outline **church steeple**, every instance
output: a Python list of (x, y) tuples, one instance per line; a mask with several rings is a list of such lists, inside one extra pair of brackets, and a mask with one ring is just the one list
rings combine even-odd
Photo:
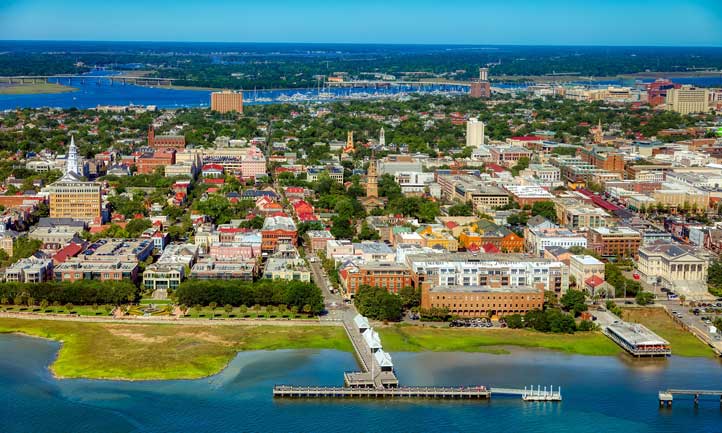
[(377, 166), (375, 158), (375, 152), (372, 151), (372, 153), (367, 172), (366, 187), (366, 198), (378, 198), (378, 183)]
[(76, 181), (80, 178), (80, 174), (78, 172), (78, 153), (77, 148), (74, 142), (74, 136), (71, 136), (71, 141), (68, 150), (66, 162), (65, 172), (62, 178), (64, 180), (69, 180)]

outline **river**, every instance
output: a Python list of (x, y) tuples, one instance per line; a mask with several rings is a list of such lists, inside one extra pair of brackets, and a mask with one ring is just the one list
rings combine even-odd
[[(95, 71), (87, 74), (85, 78), (51, 78), (51, 82), (73, 87), (78, 91), (53, 94), (0, 94), (0, 110), (20, 108), (36, 108), (47, 107), (88, 109), (103, 105), (119, 106), (136, 105), (142, 106), (153, 105), (159, 108), (209, 107), (211, 91), (203, 90), (175, 89), (165, 86), (142, 86), (112, 82), (104, 77), (117, 74), (111, 71)], [(349, 88), (260, 90), (244, 90), (244, 105), (267, 104), (290, 102), (301, 103), (324, 102), (343, 100), (360, 100), (404, 97), (412, 93), (455, 95), (468, 93), (468, 87), (451, 85), (428, 85), (424, 86), (363, 87)]]
[(556, 352), (513, 349), (511, 355), (464, 353), (394, 353), (393, 357), (401, 384), (467, 385), (480, 384), (521, 387), (531, 384), (561, 385), (564, 399), (562, 403), (525, 403), (515, 398), (498, 397), (484, 401), (274, 400), (270, 391), (274, 384), (341, 385), (343, 371), (356, 369), (351, 353), (325, 350), (293, 350), (242, 352), (219, 374), (203, 380), (138, 382), (76, 380), (56, 380), (47, 368), (57, 353), (59, 343), (15, 335), (0, 335), (0, 430), (4, 432), (77, 432), (81, 431), (132, 432), (194, 431), (198, 432), (253, 431), (407, 432), (412, 431), (447, 432), (453, 431), (526, 432), (722, 432), (722, 411), (718, 400), (703, 400), (696, 409), (691, 400), (676, 400), (673, 409), (658, 409), (656, 391), (667, 387), (722, 388), (722, 365), (718, 360), (673, 357), (665, 361), (634, 362), (624, 357), (591, 357), (561, 354)]

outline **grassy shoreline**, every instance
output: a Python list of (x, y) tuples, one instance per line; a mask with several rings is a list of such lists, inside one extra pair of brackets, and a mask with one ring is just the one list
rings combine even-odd
[(599, 332), (590, 332), (570, 334), (546, 334), (528, 330), (496, 329), (453, 329), (395, 325), (378, 329), (385, 350), (390, 352), (399, 351), (411, 352), (426, 351), (453, 352), (453, 351), (499, 353), (504, 353), (503, 346), (515, 346), (536, 349), (548, 349), (566, 353), (593, 356), (614, 356), (621, 353), (621, 349), (609, 339)]
[(78, 90), (77, 88), (53, 83), (42, 83), (40, 84), (22, 84), (0, 85), (0, 95), (15, 95), (38, 94), (53, 94), (74, 92)]
[(57, 357), (50, 367), (53, 374), (60, 378), (108, 379), (117, 380), (170, 380), (203, 378), (220, 372), (241, 351), (250, 350), (309, 349), (329, 349), (352, 351), (351, 346), (342, 327), (320, 326), (300, 326), (296, 327), (264, 325), (220, 326), (157, 324), (130, 324), (14, 319), (2, 318), (0, 322), (0, 333), (17, 333), (59, 341), (62, 345)]

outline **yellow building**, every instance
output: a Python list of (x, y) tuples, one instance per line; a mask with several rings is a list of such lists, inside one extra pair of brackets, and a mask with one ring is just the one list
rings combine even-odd
[(477, 233), (469, 231), (464, 231), (459, 236), (459, 246), (464, 247), (462, 248), (468, 249), (471, 245), (475, 245), (479, 248), (482, 244), (482, 237)]
[(101, 188), (100, 183), (83, 181), (77, 172), (78, 163), (77, 150), (72, 137), (68, 153), (65, 173), (61, 179), (48, 186), (50, 214), (50, 218), (70, 218), (92, 222), (101, 217)]
[(690, 86), (683, 86), (678, 89), (668, 89), (666, 96), (666, 106), (667, 110), (674, 111), (684, 115), (694, 113), (700, 113), (709, 111), (709, 89), (697, 88)]
[(243, 113), (243, 95), (242, 91), (224, 91), (220, 92), (215, 92), (211, 93), (211, 110), (223, 113), (234, 111), (239, 113)]
[(420, 233), (423, 240), (423, 246), (431, 248), (437, 247), (442, 248), (450, 252), (454, 252), (458, 251), (459, 243), (451, 234), (447, 233), (439, 232), (429, 231), (425, 233)]

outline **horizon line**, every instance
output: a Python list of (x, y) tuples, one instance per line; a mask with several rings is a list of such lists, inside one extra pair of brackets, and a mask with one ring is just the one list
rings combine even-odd
[(84, 42), (107, 43), (155, 43), (168, 44), (177, 43), (200, 44), (273, 44), (300, 45), (304, 44), (313, 45), (350, 45), (397, 46), (445, 46), (476, 47), (589, 47), (636, 48), (722, 48), (722, 45), (678, 45), (664, 44), (654, 45), (644, 44), (640, 45), (630, 44), (567, 44), (549, 43), (545, 44), (523, 43), (474, 43), (448, 42), (421, 42), (417, 43), (399, 42), (328, 42), (306, 41), (297, 42), (283, 41), (204, 41), (178, 40), (119, 40), (69, 39), (4, 39), (0, 38), (0, 42)]

